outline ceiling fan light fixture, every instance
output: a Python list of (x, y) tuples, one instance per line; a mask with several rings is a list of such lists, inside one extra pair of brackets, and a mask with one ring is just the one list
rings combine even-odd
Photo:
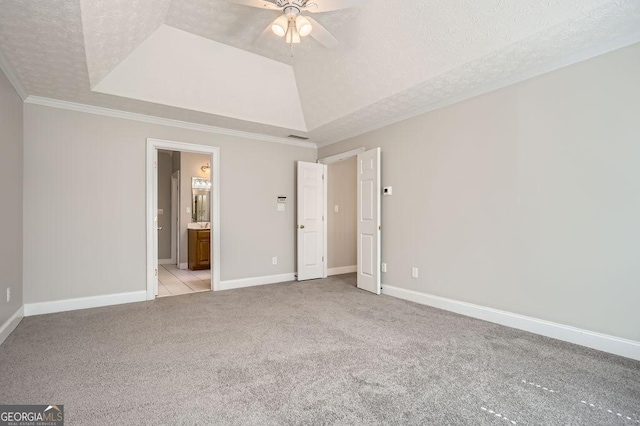
[(296, 27), (298, 32), (301, 37), (305, 37), (309, 35), (312, 31), (313, 28), (309, 20), (305, 17), (301, 15), (298, 15), (296, 19)]
[(299, 44), (301, 41), (300, 35), (296, 27), (295, 21), (291, 20), (293, 21), (289, 21), (289, 25), (286, 34), (286, 43), (291, 44)]
[(284, 37), (286, 35), (288, 28), (288, 24), (289, 24), (288, 20), (285, 15), (281, 15), (280, 17), (275, 20), (272, 24), (271, 29), (274, 34), (280, 37)]

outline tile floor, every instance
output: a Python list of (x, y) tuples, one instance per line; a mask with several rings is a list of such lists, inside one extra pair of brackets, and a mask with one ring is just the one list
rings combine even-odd
[(158, 297), (163, 297), (211, 290), (211, 270), (205, 270), (195, 271), (178, 269), (176, 265), (160, 265), (159, 272)]

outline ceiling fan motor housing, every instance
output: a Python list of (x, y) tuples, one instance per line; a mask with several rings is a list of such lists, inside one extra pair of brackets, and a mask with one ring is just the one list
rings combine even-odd
[(308, 2), (308, 0), (277, 0), (276, 3), (278, 7), (284, 8), (290, 6), (294, 6), (300, 9), (304, 8)]

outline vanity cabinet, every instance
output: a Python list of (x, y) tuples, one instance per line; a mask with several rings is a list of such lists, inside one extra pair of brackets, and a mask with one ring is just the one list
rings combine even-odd
[(190, 270), (199, 270), (210, 269), (210, 230), (188, 229), (188, 266)]

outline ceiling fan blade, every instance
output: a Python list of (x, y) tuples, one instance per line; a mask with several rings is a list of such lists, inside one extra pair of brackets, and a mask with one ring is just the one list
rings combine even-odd
[(303, 10), (312, 13), (320, 13), (362, 6), (367, 0), (310, 0), (307, 4)]
[(282, 10), (276, 4), (269, 1), (263, 0), (226, 0), (232, 3), (263, 9), (272, 10)]
[(327, 48), (332, 49), (336, 48), (339, 44), (338, 40), (334, 36), (330, 34), (328, 30), (320, 24), (314, 19), (308, 16), (305, 17), (310, 21), (313, 28), (310, 36), (312, 37)]

